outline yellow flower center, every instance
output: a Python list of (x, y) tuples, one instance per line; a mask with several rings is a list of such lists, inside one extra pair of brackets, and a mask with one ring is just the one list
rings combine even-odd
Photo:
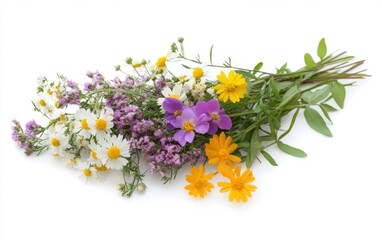
[(193, 73), (193, 77), (197, 80), (201, 78), (204, 74), (203, 69), (199, 67), (198, 67), (194, 69)]
[(206, 181), (202, 179), (198, 179), (194, 184), (195, 188), (197, 188), (202, 189), (206, 187), (207, 183)]
[(86, 177), (90, 177), (92, 174), (91, 170), (87, 168), (84, 168), (83, 172)]
[(97, 154), (95, 150), (92, 150), (91, 153), (92, 158), (97, 160), (98, 158), (97, 159)]
[(89, 130), (90, 129), (88, 125), (87, 118), (83, 118), (81, 122), (81, 125), (82, 129)]
[(180, 116), (182, 114), (182, 110), (177, 110), (174, 112), (174, 116)]
[(109, 169), (104, 165), (103, 165), (100, 167), (99, 167), (96, 165), (94, 165), (94, 168), (98, 171), (106, 171)]
[(157, 62), (156, 63), (156, 67), (159, 68), (164, 68), (166, 66), (166, 62), (167, 58), (165, 55), (164, 57), (158, 58)]
[(59, 147), (60, 145), (60, 141), (56, 138), (52, 138), (51, 141), (51, 145), (55, 147)]
[(230, 82), (226, 84), (226, 90), (229, 92), (234, 92), (236, 89), (236, 85), (234, 83)]
[(40, 98), (39, 103), (42, 107), (45, 107), (47, 105), (45, 101), (42, 99), (41, 100)]
[(171, 94), (170, 93), (169, 98), (174, 98), (179, 99), (179, 95), (177, 94)]
[(47, 93), (48, 95), (52, 95), (53, 93), (50, 88), (49, 90), (48, 88)]
[(101, 118), (100, 118), (96, 120), (96, 125), (95, 125), (97, 130), (98, 130), (102, 131), (106, 129), (107, 124), (106, 120), (105, 120)]
[(69, 161), (69, 163), (74, 164), (78, 163), (76, 162), (78, 161), (74, 158), (70, 158)]
[(113, 160), (117, 159), (120, 155), (120, 148), (117, 146), (111, 146), (108, 150), (108, 157)]
[(60, 116), (59, 117), (61, 122), (65, 122), (66, 120), (66, 115), (64, 114), (60, 114)]
[(183, 129), (187, 132), (193, 131), (195, 127), (193, 123), (191, 122), (185, 122), (183, 125)]
[(244, 188), (244, 184), (242, 182), (238, 181), (234, 182), (232, 185), (232, 189), (236, 190), (240, 190), (239, 191), (243, 189)]
[(55, 103), (55, 107), (58, 108), (60, 107), (59, 101), (56, 101)]
[(225, 160), (227, 159), (229, 154), (227, 150), (225, 149), (220, 149), (219, 152), (219, 159), (221, 160)]
[(212, 113), (211, 116), (212, 120), (216, 121), (220, 119), (220, 118), (219, 114), (215, 113)]

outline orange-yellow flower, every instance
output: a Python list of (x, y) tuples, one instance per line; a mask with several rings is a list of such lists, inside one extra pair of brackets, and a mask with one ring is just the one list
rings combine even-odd
[(255, 180), (255, 178), (251, 170), (247, 169), (241, 174), (241, 166), (236, 166), (234, 169), (232, 168), (226, 171), (224, 174), (225, 177), (230, 179), (230, 182), (218, 182), (218, 186), (221, 187), (220, 192), (226, 192), (230, 191), (229, 198), (230, 203), (234, 200), (237, 202), (244, 201), (242, 202), (247, 202), (248, 197), (251, 197), (251, 191), (253, 192), (257, 189), (255, 185), (249, 184)]
[(214, 134), (209, 143), (205, 144), (205, 150), (210, 164), (215, 164), (219, 163), (218, 168), (218, 172), (224, 172), (228, 166), (232, 168), (234, 163), (241, 162), (241, 159), (237, 156), (230, 154), (238, 148), (237, 144), (232, 143), (232, 139), (229, 135), (228, 139), (223, 131), (220, 135)]
[(247, 92), (247, 83), (245, 79), (246, 78), (243, 78), (241, 74), (237, 74), (234, 70), (231, 70), (228, 75), (228, 79), (226, 75), (222, 70), (221, 74), (217, 76), (217, 80), (221, 83), (217, 85), (214, 88), (219, 97), (218, 97), (220, 101), (227, 102), (229, 98), (229, 100), (234, 103), (239, 102), (241, 98), (244, 98), (244, 96)]
[(204, 165), (200, 165), (198, 169), (195, 165), (192, 167), (190, 171), (191, 175), (186, 175), (186, 179), (190, 184), (185, 186), (185, 190), (189, 190), (189, 195), (191, 195), (195, 197), (195, 198), (199, 196), (203, 199), (206, 194), (207, 196), (207, 192), (211, 192), (211, 189), (214, 188), (213, 183), (212, 185), (209, 181), (214, 175), (214, 173), (210, 173), (206, 175), (204, 175)]

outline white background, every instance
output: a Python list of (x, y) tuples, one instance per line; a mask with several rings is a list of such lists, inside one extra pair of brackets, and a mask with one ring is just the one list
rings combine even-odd
[[(139, 239), (242, 239), (246, 237), (250, 239), (382, 239), (382, 202), (381, 111), (381, 47), (380, 24), (382, 20), (378, 1), (299, 1), (174, 1), (40, 1), (2, 0), (0, 8), (0, 59), (1, 63), (0, 112), (0, 180), (0, 239), (128, 239), (132, 237)], [(372, 77), (358, 82), (355, 87), (348, 89), (345, 109), (332, 114), (334, 138), (327, 138), (312, 131), (301, 117), (287, 140), (289, 144), (303, 149), (310, 155), (303, 159), (293, 158), (272, 148), (271, 152), (278, 161), (279, 167), (273, 167), (266, 163), (255, 165), (254, 170), (258, 190), (247, 204), (233, 204), (216, 189), (205, 200), (196, 200), (188, 196), (184, 188), (186, 171), (182, 171), (176, 181), (163, 187), (157, 176), (147, 176), (148, 190), (129, 199), (120, 197), (115, 185), (122, 179), (115, 175), (107, 182), (84, 185), (73, 171), (63, 167), (46, 154), (40, 157), (26, 157), (11, 140), (10, 121), (15, 117), (23, 123), (37, 116), (30, 102), (35, 96), (36, 79), (41, 73), (50, 77), (57, 73), (61, 73), (76, 81), (84, 81), (86, 70), (99, 70), (110, 79), (114, 76), (113, 65), (122, 64), (127, 56), (154, 60), (167, 52), (169, 46), (179, 35), (185, 37), (185, 44), (191, 56), (198, 52), (207, 59), (209, 47), (214, 44), (218, 60), (230, 55), (237, 66), (250, 67), (263, 60), (265, 69), (271, 71), (288, 61), (290, 68), (296, 69), (303, 65), (303, 55), (306, 51), (314, 54), (319, 40), (325, 36), (329, 51), (347, 50), (358, 59), (367, 59), (365, 66)]]

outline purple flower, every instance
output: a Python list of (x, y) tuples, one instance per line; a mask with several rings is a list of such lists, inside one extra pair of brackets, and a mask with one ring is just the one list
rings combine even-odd
[(232, 122), (230, 118), (227, 114), (224, 113), (224, 109), (220, 109), (220, 105), (218, 101), (219, 100), (213, 99), (207, 102), (199, 102), (196, 104), (195, 111), (198, 116), (204, 121), (208, 121), (209, 125), (208, 134), (214, 134), (217, 132), (218, 128), (225, 130), (229, 130), (232, 126)]
[(25, 132), (26, 136), (30, 139), (35, 137), (37, 133), (36, 131), (39, 126), (34, 120), (32, 120), (28, 122), (25, 127)]
[(194, 139), (195, 135), (194, 131), (198, 133), (203, 134), (207, 132), (209, 127), (209, 126), (208, 122), (199, 119), (192, 109), (188, 108), (184, 108), (182, 112), (182, 115), (177, 117), (175, 123), (175, 127), (180, 129), (175, 133), (174, 138), (181, 146), (185, 146), (186, 142), (192, 143), (193, 139)]
[(165, 117), (170, 125), (169, 127), (171, 128), (176, 126), (176, 118), (181, 115), (184, 107), (183, 103), (178, 99), (174, 98), (166, 98), (163, 103), (163, 107), (166, 112), (165, 113)]

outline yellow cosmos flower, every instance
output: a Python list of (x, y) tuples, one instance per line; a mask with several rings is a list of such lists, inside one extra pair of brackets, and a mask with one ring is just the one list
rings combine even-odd
[(248, 197), (251, 197), (251, 191), (254, 192), (257, 188), (255, 185), (249, 184), (255, 180), (255, 178), (251, 170), (247, 169), (241, 174), (241, 166), (237, 166), (233, 169), (230, 169), (225, 172), (224, 176), (230, 180), (230, 182), (218, 182), (218, 186), (221, 187), (220, 192), (226, 192), (230, 191), (229, 198), (230, 203), (234, 200), (237, 202), (244, 201), (242, 202), (247, 202)]
[(230, 154), (238, 148), (237, 144), (232, 143), (232, 139), (229, 135), (228, 139), (223, 131), (220, 135), (214, 134), (209, 143), (205, 144), (205, 148), (206, 154), (209, 160), (209, 164), (215, 164), (219, 163), (218, 168), (218, 172), (224, 172), (228, 166), (233, 168), (233, 163), (241, 162), (241, 159), (237, 156)]
[(211, 192), (211, 188), (214, 188), (213, 184), (212, 184), (208, 181), (214, 176), (213, 172), (206, 175), (204, 175), (204, 166), (200, 165), (198, 169), (195, 165), (192, 167), (190, 171), (191, 175), (186, 175), (186, 179), (190, 184), (185, 186), (185, 190), (189, 190), (189, 195), (191, 195), (195, 197), (195, 198), (199, 196), (203, 199), (206, 194), (207, 196), (207, 192)]
[(243, 78), (241, 74), (237, 74), (234, 70), (231, 70), (228, 75), (228, 79), (226, 75), (222, 70), (221, 74), (217, 76), (217, 80), (221, 83), (217, 85), (214, 88), (219, 96), (219, 100), (225, 102), (229, 100), (234, 103), (239, 102), (241, 98), (244, 98), (244, 96), (247, 92), (247, 83), (245, 79)]

